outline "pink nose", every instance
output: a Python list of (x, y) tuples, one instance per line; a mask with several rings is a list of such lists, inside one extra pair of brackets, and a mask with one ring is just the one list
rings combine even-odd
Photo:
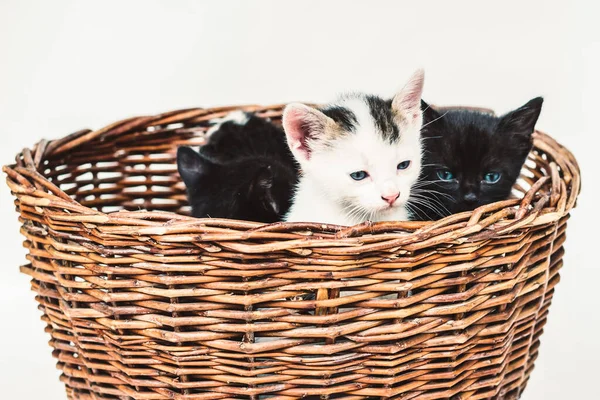
[(381, 198), (389, 204), (391, 205), (399, 198), (400, 194), (399, 191), (398, 193), (390, 194), (392, 195), (381, 196)]

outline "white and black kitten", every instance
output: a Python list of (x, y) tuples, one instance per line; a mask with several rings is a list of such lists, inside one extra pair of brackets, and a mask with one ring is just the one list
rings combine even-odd
[(532, 134), (541, 111), (543, 99), (539, 97), (531, 100), (524, 105), (499, 117), (486, 113), (463, 109), (450, 109), (441, 113), (422, 101), (423, 117), (423, 128), (421, 133), (424, 147), (423, 169), (419, 181), (415, 186), (409, 204), (413, 219), (435, 220), (459, 212), (472, 210), (480, 206), (509, 198), (513, 186), (518, 178), (523, 165), (532, 147)]
[(375, 96), (360, 94), (347, 95), (331, 105), (319, 109), (296, 103), (288, 105), (284, 111), (282, 120), (290, 148), (302, 170), (289, 213), (285, 217), (286, 221), (328, 223), (348, 226), (366, 221), (407, 220), (409, 216), (406, 206), (411, 188), (418, 178), (421, 167), (421, 148), (420, 131), (422, 124), (421, 97), (425, 74), (419, 69), (391, 101)]
[(230, 114), (224, 119), (218, 122), (209, 132), (210, 136), (207, 144), (200, 147), (199, 153), (187, 147), (179, 147), (177, 155), (178, 170), (187, 188), (188, 197), (193, 216), (203, 218), (225, 218), (269, 223), (280, 221), (290, 207), (292, 190), (297, 180), (297, 167), (287, 145), (283, 130), (265, 119), (238, 111)]

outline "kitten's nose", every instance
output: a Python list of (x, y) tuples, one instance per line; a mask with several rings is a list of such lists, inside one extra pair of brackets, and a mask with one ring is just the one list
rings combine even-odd
[(478, 196), (474, 193), (471, 192), (464, 195), (464, 201), (468, 203), (473, 203), (477, 202), (478, 198)]
[(399, 198), (400, 194), (401, 193), (397, 192), (395, 193), (390, 195), (382, 196), (380, 197), (385, 201), (390, 205), (391, 205)]

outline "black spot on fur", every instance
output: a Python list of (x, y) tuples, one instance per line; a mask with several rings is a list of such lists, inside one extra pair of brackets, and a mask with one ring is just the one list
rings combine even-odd
[(365, 95), (365, 102), (367, 103), (371, 115), (374, 120), (376, 128), (379, 130), (384, 139), (389, 141), (391, 143), (398, 142), (400, 135), (399, 130), (394, 120), (394, 116), (392, 110), (392, 100), (385, 100), (377, 96)]
[(320, 110), (327, 116), (332, 119), (345, 130), (353, 133), (356, 129), (357, 120), (356, 116), (350, 109), (340, 106), (329, 106)]

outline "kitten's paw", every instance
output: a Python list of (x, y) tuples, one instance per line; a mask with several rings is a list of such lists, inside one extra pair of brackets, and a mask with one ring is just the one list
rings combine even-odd
[(227, 122), (231, 122), (237, 125), (243, 126), (247, 123), (251, 116), (251, 114), (240, 110), (235, 110), (221, 118), (217, 118), (209, 120), (209, 124), (213, 126), (209, 129), (206, 134), (208, 138), (214, 133), (219, 130), (222, 125)]

